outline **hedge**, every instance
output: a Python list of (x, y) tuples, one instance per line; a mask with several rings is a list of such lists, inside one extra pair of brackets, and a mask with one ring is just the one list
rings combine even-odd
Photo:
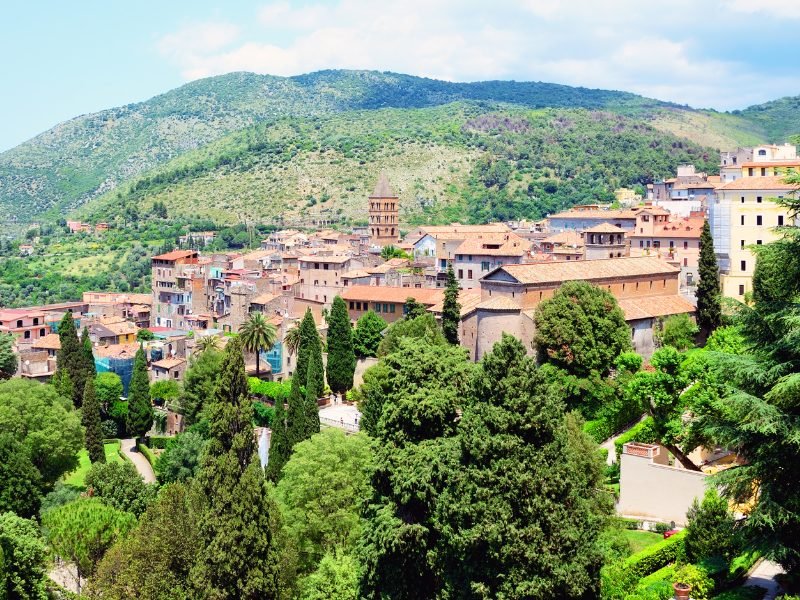
[(595, 419), (597, 420), (586, 421), (583, 427), (583, 431), (598, 444), (603, 442), (614, 434), (614, 424), (602, 419)]
[(645, 443), (652, 443), (658, 441), (653, 428), (653, 421), (651, 417), (647, 417), (619, 436), (615, 441), (615, 447), (617, 459), (621, 456), (623, 445), (626, 443), (635, 441)]
[(602, 569), (601, 576), (602, 596), (609, 599), (621, 600), (634, 589), (639, 581), (646, 576), (662, 568), (683, 558), (685, 554), (684, 540), (687, 530), (683, 530), (651, 546), (642, 551), (614, 564), (608, 565)]
[(142, 453), (154, 469), (157, 458), (150, 448), (145, 445), (141, 443), (137, 443), (137, 449)]

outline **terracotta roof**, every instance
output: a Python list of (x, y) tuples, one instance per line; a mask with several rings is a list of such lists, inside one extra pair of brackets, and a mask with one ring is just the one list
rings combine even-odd
[[(476, 237), (469, 237), (456, 248), (455, 253), (460, 254), (491, 256), (524, 256), (531, 243), (514, 234), (505, 234), (500, 236)], [(497, 248), (489, 248), (485, 246), (500, 246)]]
[(259, 304), (263, 305), (268, 303), (278, 297), (274, 294), (268, 293), (265, 293), (258, 295), (251, 299), (251, 304)]
[(60, 335), (53, 333), (51, 333), (44, 336), (33, 342), (32, 347), (33, 349), (54, 350), (59, 350), (61, 346), (60, 345)]
[(388, 271), (408, 266), (410, 260), (402, 258), (393, 258), (375, 267), (367, 269), (368, 274), (384, 274)]
[(504, 223), (491, 223), (482, 225), (466, 225), (456, 224), (445, 226), (421, 226), (420, 229), (424, 234), (434, 235), (441, 234), (486, 233), (507, 233), (512, 230)]
[(129, 343), (127, 344), (114, 344), (107, 346), (99, 346), (94, 349), (95, 354), (102, 357), (119, 358), (134, 358), (135, 355), (139, 348), (139, 343)]
[(654, 275), (672, 275), (680, 273), (680, 269), (672, 266), (657, 257), (620, 257), (587, 261), (517, 264), (505, 265), (496, 269), (483, 279), (490, 277), (492, 273), (502, 270), (524, 284), (559, 284), (565, 281), (580, 280), (590, 281), (595, 280)]
[(695, 308), (692, 304), (682, 297), (677, 295), (671, 296), (653, 296), (637, 298), (626, 298), (618, 300), (618, 304), (623, 311), (627, 321), (695, 312)]
[(298, 260), (302, 262), (335, 263), (341, 264), (346, 262), (350, 260), (351, 256), (337, 255), (322, 256), (318, 255), (309, 256), (301, 257)]
[(520, 310), (520, 303), (514, 299), (505, 296), (499, 295), (484, 301), (477, 305), (477, 308), (481, 310), (488, 310), (505, 311)]
[(579, 247), (563, 246), (553, 248), (551, 255), (583, 255), (586, 249), (582, 246)]
[(177, 358), (166, 358), (152, 363), (152, 366), (157, 367), (164, 369), (171, 369), (175, 367), (179, 366), (185, 363), (187, 359), (175, 357)]
[(189, 258), (197, 256), (198, 252), (194, 250), (176, 250), (159, 255), (153, 256), (152, 259), (157, 260), (172, 261), (184, 258)]
[(774, 176), (758, 177), (755, 176), (751, 177), (742, 177), (723, 185), (719, 188), (725, 191), (732, 190), (774, 190), (783, 191), (794, 190), (799, 187), (795, 184), (789, 184), (784, 181), (785, 176)]
[(600, 224), (596, 225), (584, 230), (585, 232), (596, 233), (607, 233), (624, 234), (626, 231), (610, 223), (605, 222)]
[(550, 215), (549, 219), (563, 218), (584, 219), (603, 219), (607, 220), (622, 219), (635, 219), (639, 211), (637, 210), (628, 209), (624, 210), (569, 210)]
[(344, 272), (340, 274), (340, 278), (345, 279), (352, 279), (359, 278), (370, 277), (370, 272), (362, 269), (357, 269), (355, 270), (351, 270)]
[(410, 288), (390, 286), (376, 286), (356, 285), (345, 289), (341, 296), (345, 300), (350, 300), (403, 303), (407, 298), (412, 297), (419, 302), (428, 305), (433, 305), (443, 300), (444, 290), (435, 288)]
[(389, 183), (388, 177), (385, 172), (381, 172), (373, 192), (369, 197), (370, 198), (380, 199), (389, 198), (397, 198)]
[(631, 233), (628, 237), (635, 238), (677, 238), (700, 239), (705, 218), (685, 218), (677, 221), (670, 222), (663, 226), (659, 225), (654, 228), (652, 235), (648, 233)]
[[(458, 301), (461, 306), (460, 312), (460, 316), (465, 316), (470, 313), (481, 304), (481, 292), (478, 290), (460, 290), (458, 298)], [(443, 305), (444, 299), (429, 307), (428, 311), (438, 314), (443, 313)]]
[(574, 230), (567, 230), (565, 231), (553, 234), (543, 239), (541, 243), (548, 243), (556, 245), (573, 246), (583, 246), (584, 242), (580, 233)]

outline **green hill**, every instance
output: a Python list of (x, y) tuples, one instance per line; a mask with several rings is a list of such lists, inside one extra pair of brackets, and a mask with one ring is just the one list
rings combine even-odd
[[(692, 110), (625, 92), (581, 88), (538, 82), (493, 81), (472, 83), (453, 83), (399, 74), (368, 71), (324, 71), (288, 78), (238, 72), (196, 81), (149, 100), (74, 118), (0, 155), (0, 209), (12, 221), (54, 220), (124, 184), (202, 149), (216, 140), (236, 148), (238, 142), (225, 136), (257, 126), (287, 131), (285, 119), (294, 118), (308, 124), (310, 119), (334, 119), (355, 112), (353, 118), (382, 129), (381, 118), (371, 121), (364, 114), (385, 109), (406, 109), (406, 118), (416, 110), (432, 109), (461, 101), (491, 107), (503, 105), (535, 109), (583, 109), (608, 112), (646, 121), (656, 129), (713, 148), (759, 142), (786, 128), (800, 113), (795, 106), (757, 110), (757, 106), (735, 115)], [(409, 169), (438, 161), (449, 174), (460, 169), (449, 163), (464, 163), (472, 154), (451, 155), (454, 145), (447, 146), (446, 156), (436, 157), (443, 147), (431, 148), (426, 138), (430, 131), (407, 132), (403, 135), (419, 136), (416, 156), (407, 143)], [(194, 184), (194, 193), (226, 194), (232, 187)], [(320, 186), (336, 188), (336, 180), (323, 181), (330, 170), (321, 165), (317, 169)], [(293, 162), (294, 167), (310, 168), (312, 162)], [(306, 186), (300, 182), (296, 187), (304, 198)], [(436, 191), (442, 193), (448, 186), (436, 184)], [(369, 128), (359, 130), (369, 136)], [(393, 162), (387, 154), (383, 162)], [(209, 149), (207, 157), (217, 151)]]
[(769, 141), (777, 143), (784, 142), (789, 138), (800, 134), (800, 96), (786, 97), (759, 105), (755, 105), (741, 111), (734, 111), (733, 114), (755, 124), (764, 130)]
[(155, 203), (165, 203), (171, 216), (206, 217), (223, 224), (244, 221), (309, 223), (317, 217), (352, 223), (364, 222), (364, 203), (380, 171), (386, 171), (400, 197), (403, 222), (536, 218), (578, 202), (611, 201), (615, 187), (641, 185), (671, 174), (678, 164), (689, 163), (712, 172), (718, 159), (714, 151), (656, 129), (641, 118), (583, 109), (525, 109), (517, 106), (469, 102), (460, 102), (433, 108), (357, 111), (326, 117), (284, 119), (239, 131), (184, 156), (88, 204), (81, 213), (95, 219), (128, 219), (130, 214), (147, 213)]

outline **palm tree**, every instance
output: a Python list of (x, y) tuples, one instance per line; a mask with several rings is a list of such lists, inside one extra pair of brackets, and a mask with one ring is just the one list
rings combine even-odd
[(284, 338), (284, 343), (290, 356), (297, 353), (300, 343), (301, 336), (300, 335), (300, 323), (298, 320), (292, 328), (288, 330)]
[(220, 338), (216, 335), (207, 335), (200, 338), (197, 342), (197, 346), (199, 353), (203, 353), (209, 350), (220, 350)]
[(256, 353), (256, 378), (260, 373), (260, 351), (263, 349), (269, 350), (274, 345), (277, 339), (277, 330), (275, 326), (267, 321), (262, 313), (258, 312), (251, 313), (249, 319), (240, 326), (239, 331), (243, 346), (247, 351)]

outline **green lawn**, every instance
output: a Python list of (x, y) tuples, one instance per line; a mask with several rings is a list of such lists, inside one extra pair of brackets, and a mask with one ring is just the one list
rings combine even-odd
[(663, 539), (663, 536), (659, 534), (646, 531), (636, 530), (625, 530), (624, 532), (633, 553), (637, 553), (654, 544)]
[[(84, 481), (87, 474), (91, 467), (87, 451), (83, 448), (79, 453), (79, 465), (77, 469), (65, 476), (65, 484), (82, 489), (85, 488)], [(104, 444), (106, 462), (122, 462), (123, 458), (119, 455), (120, 441), (115, 441)]]

